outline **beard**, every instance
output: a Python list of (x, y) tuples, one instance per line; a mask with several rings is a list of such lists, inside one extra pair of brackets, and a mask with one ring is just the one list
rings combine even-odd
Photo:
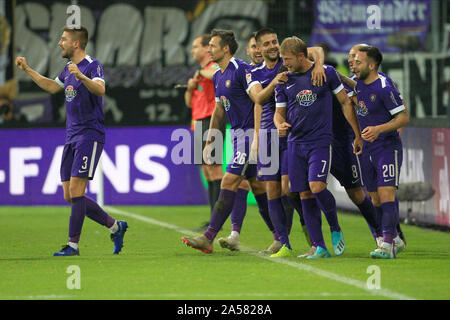
[(67, 50), (63, 50), (62, 53), (62, 58), (65, 58), (70, 60), (71, 59), (73, 55), (73, 51), (69, 49), (65, 49)]
[(367, 70), (361, 70), (360, 72), (359, 70), (359, 75), (358, 79), (363, 80), (367, 79), (368, 75), (369, 77), (370, 72)]

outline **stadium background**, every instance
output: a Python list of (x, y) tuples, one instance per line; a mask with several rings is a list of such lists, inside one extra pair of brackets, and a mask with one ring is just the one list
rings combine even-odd
[[(401, 216), (417, 222), (450, 227), (450, 182), (448, 166), (450, 155), (450, 56), (449, 49), (450, 23), (448, 15), (449, 1), (428, 0), (382, 1), (381, 30), (369, 30), (365, 20), (354, 22), (350, 16), (342, 17), (327, 11), (350, 4), (365, 8), (370, 1), (309, 0), (237, 1), (181, 1), (33, 1), (0, 1), (1, 30), (0, 73), (1, 94), (13, 100), (15, 117), (11, 122), (2, 121), (0, 132), (0, 205), (64, 205), (59, 178), (59, 161), (64, 139), (64, 94), (51, 96), (44, 93), (12, 65), (15, 55), (25, 56), (29, 64), (42, 74), (54, 78), (65, 65), (57, 45), (62, 27), (67, 19), (66, 9), (71, 3), (81, 6), (81, 21), (90, 31), (90, 42), (86, 51), (104, 64), (107, 89), (104, 108), (108, 130), (103, 162), (105, 177), (105, 203), (112, 205), (166, 205), (207, 204), (199, 168), (192, 164), (175, 164), (171, 159), (172, 152), (182, 138), (173, 135), (176, 129), (189, 129), (190, 111), (184, 105), (182, 91), (173, 88), (174, 84), (185, 83), (197, 68), (189, 53), (192, 39), (216, 27), (234, 29), (241, 44), (236, 56), (245, 60), (246, 40), (250, 33), (265, 25), (277, 30), (280, 41), (286, 36), (297, 35), (312, 45), (328, 40), (331, 47), (330, 58), (336, 61), (342, 71), (347, 69), (348, 43), (330, 43), (334, 39), (343, 39), (351, 43), (365, 42), (378, 44), (385, 54), (382, 70), (392, 78), (404, 96), (412, 117), (411, 125), (403, 131), (404, 157), (400, 183), (428, 182), (435, 193), (428, 201), (401, 202)], [(330, 179), (330, 186), (340, 207), (346, 209), (354, 208), (343, 191), (334, 180)], [(87, 189), (94, 197), (100, 186), (96, 178)], [(391, 11), (390, 18), (382, 17)]]

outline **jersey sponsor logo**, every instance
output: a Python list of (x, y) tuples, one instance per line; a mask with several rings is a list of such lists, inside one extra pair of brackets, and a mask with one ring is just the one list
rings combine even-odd
[(225, 110), (225, 111), (229, 111), (230, 107), (231, 107), (231, 103), (230, 102), (225, 96), (221, 96), (220, 99), (221, 102)]
[(69, 102), (73, 101), (77, 94), (77, 92), (72, 85), (68, 85), (65, 89), (65, 91), (66, 101)]
[(231, 85), (231, 81), (230, 80), (226, 80), (225, 85), (228, 89)]
[(296, 97), (297, 102), (302, 106), (304, 106), (306, 107), (310, 106), (315, 102), (317, 98), (317, 94), (313, 93), (311, 90), (307, 90), (307, 89), (299, 92)]
[(355, 110), (358, 116), (363, 116), (363, 117), (368, 115), (368, 110), (364, 102), (365, 101), (360, 100), (356, 106), (355, 104)]

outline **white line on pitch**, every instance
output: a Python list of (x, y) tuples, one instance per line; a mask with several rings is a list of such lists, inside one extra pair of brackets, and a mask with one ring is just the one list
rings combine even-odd
[[(155, 299), (168, 298), (166, 299), (199, 298), (219, 299), (236, 298), (257, 297), (270, 299), (271, 298), (298, 298), (303, 297), (307, 298), (322, 297), (326, 298), (339, 297), (356, 297), (354, 296), (363, 297), (371, 296), (373, 295), (368, 293), (366, 294), (362, 293), (358, 294), (352, 293), (336, 293), (322, 292), (317, 294), (307, 293), (231, 293), (224, 293), (216, 294), (204, 293), (206, 294), (198, 293), (191, 294), (173, 293), (159, 293), (157, 294), (153, 293), (133, 294), (116, 294), (96, 295), (96, 299), (127, 299), (140, 298)], [(81, 296), (73, 295), (63, 295), (51, 294), (49, 295), (34, 295), (10, 296), (0, 297), (1, 300), (47, 300), (70, 299), (75, 299)], [(85, 296), (82, 297), (84, 300)]]
[[(322, 277), (343, 283), (366, 291), (372, 295), (382, 296), (393, 299), (404, 300), (415, 300), (415, 298), (386, 289), (368, 289), (366, 283), (353, 279), (308, 265), (280, 258), (273, 258), (254, 252), (254, 249), (243, 247), (240, 248), (246, 253), (266, 260), (290, 266), (295, 268), (313, 273)], [(111, 212), (139, 220), (148, 223), (173, 230), (186, 235), (195, 236), (199, 234), (181, 227), (163, 222), (155, 219), (121, 210), (116, 208), (108, 206), (104, 208)]]

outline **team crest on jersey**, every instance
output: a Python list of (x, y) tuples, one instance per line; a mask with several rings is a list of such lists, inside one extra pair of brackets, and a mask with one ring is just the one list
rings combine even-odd
[(297, 102), (302, 106), (304, 106), (306, 107), (310, 106), (315, 102), (317, 98), (317, 94), (313, 93), (311, 90), (307, 90), (307, 89), (299, 92), (296, 97)]
[(375, 102), (376, 98), (376, 95), (375, 94), (371, 94), (370, 96), (370, 100), (371, 102)]
[(226, 80), (225, 85), (228, 89), (229, 88), (231, 84), (231, 81), (230, 80)]
[(221, 96), (220, 99), (221, 102), (225, 110), (225, 111), (229, 111), (230, 107), (231, 107), (231, 103), (230, 102), (225, 96)]
[(252, 80), (252, 78), (251, 73), (247, 73), (246, 76), (246, 80), (247, 84), (250, 84)]
[(77, 92), (72, 85), (68, 85), (65, 89), (65, 91), (66, 101), (70, 102), (73, 101), (77, 94)]
[(361, 101), (363, 100), (359, 101), (357, 105), (355, 105), (355, 110), (358, 116), (367, 116), (369, 112), (364, 102), (365, 101)]

